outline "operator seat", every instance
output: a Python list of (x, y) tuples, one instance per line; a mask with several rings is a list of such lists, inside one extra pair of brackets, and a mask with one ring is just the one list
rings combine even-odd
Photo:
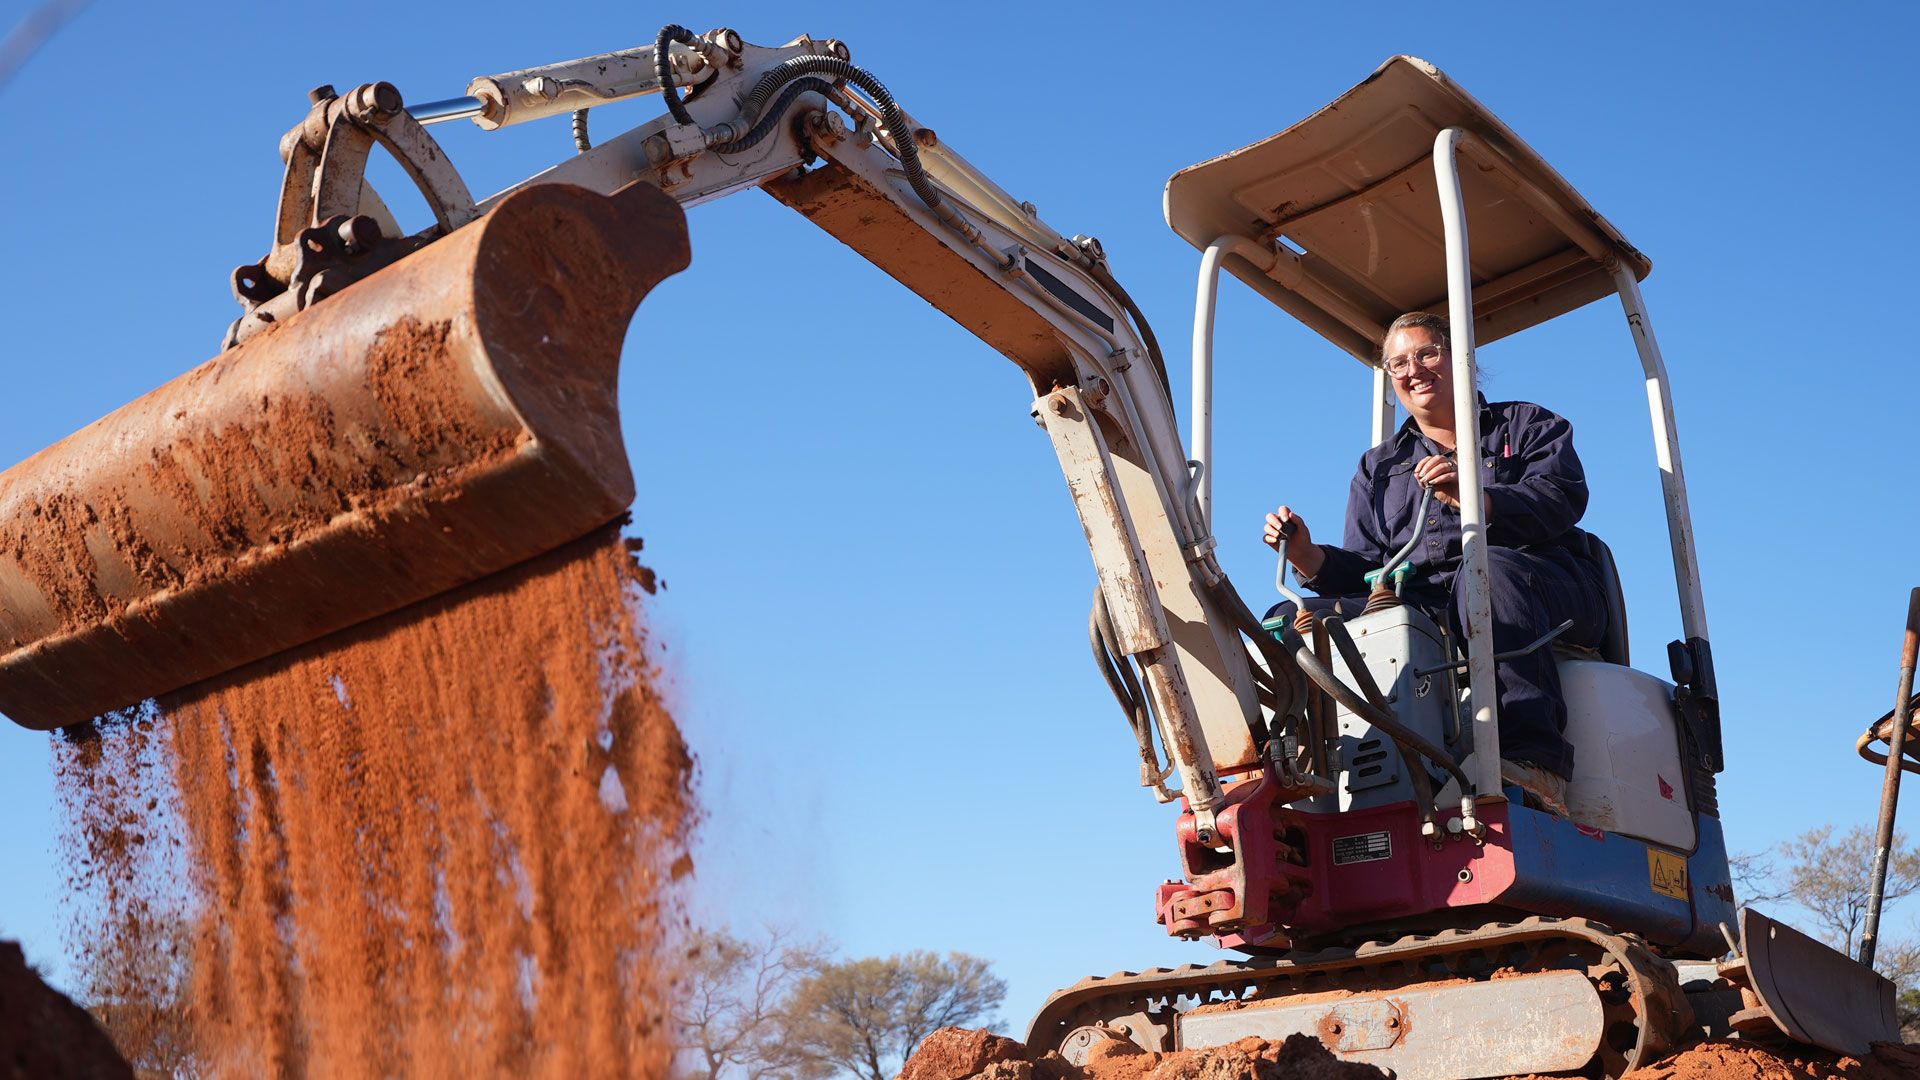
[(1609, 548), (1600, 538), (1585, 530), (1574, 529), (1577, 544), (1588, 558), (1599, 568), (1607, 617), (1607, 629), (1601, 642), (1591, 650), (1575, 646), (1556, 646), (1563, 655), (1578, 657), (1591, 657), (1596, 654), (1607, 663), (1630, 666), (1628, 627), (1624, 597), (1616, 562)]

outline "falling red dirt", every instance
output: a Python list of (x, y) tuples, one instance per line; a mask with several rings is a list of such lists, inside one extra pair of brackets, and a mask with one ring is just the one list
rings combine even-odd
[[(1338, 1061), (1316, 1038), (1296, 1034), (1281, 1044), (1250, 1037), (1224, 1047), (1152, 1054), (1127, 1041), (1097, 1043), (1084, 1066), (1072, 1065), (1056, 1053), (1034, 1054), (1019, 1042), (983, 1031), (946, 1028), (928, 1037), (902, 1070), (899, 1080), (1384, 1080), (1391, 1075), (1371, 1065)], [(1628, 1080), (1906, 1080), (1920, 1076), (1920, 1048), (1879, 1044), (1867, 1059), (1772, 1052), (1752, 1043), (1708, 1042), (1689, 1049), (1661, 1063), (1629, 1073)]]
[(671, 917), (670, 879), (685, 872), (691, 759), (657, 695), (637, 609), (652, 580), (612, 528), (492, 578), (69, 734), (58, 758), (77, 908), (72, 946), (87, 997), (141, 1073), (223, 1076), (668, 1076), (672, 1051), (667, 1025), (673, 971), (659, 960)]

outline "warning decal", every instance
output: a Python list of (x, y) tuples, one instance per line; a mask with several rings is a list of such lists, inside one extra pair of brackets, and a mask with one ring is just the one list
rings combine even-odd
[(1332, 843), (1332, 860), (1335, 866), (1389, 859), (1392, 855), (1391, 836), (1387, 830), (1335, 838)]
[(1680, 900), (1688, 900), (1690, 896), (1686, 860), (1681, 856), (1649, 848), (1648, 853), (1651, 890), (1661, 895)]

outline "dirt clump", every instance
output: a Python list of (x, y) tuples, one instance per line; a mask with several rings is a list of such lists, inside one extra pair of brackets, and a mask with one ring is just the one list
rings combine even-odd
[(650, 583), (614, 527), (491, 578), (75, 731), (57, 753), (77, 911), (73, 942), (88, 989), (126, 1054), (143, 1073), (218, 1076), (668, 1076), (673, 1052), (667, 1026), (673, 973), (664, 941), (675, 918), (669, 881), (684, 871), (691, 759), (657, 692), (637, 608)]
[(24, 1080), (41, 1077), (69, 1077), (78, 1080), (115, 1080), (135, 1075), (91, 1015), (45, 983), (27, 963), (17, 942), (0, 941), (0, 1080)]
[[(1385, 1080), (1390, 1074), (1369, 1064), (1340, 1061), (1314, 1037), (1297, 1033), (1281, 1043), (1250, 1037), (1222, 1047), (1163, 1053), (1148, 1052), (1128, 1040), (1110, 1039), (1092, 1045), (1085, 1064), (1077, 1067), (1054, 1052), (1035, 1054), (1020, 1042), (984, 1031), (945, 1028), (927, 1037), (903, 1068), (898, 1080)], [(1877, 1045), (1865, 1060), (1800, 1048), (1795, 1052), (1776, 1052), (1756, 1043), (1721, 1040), (1698, 1044), (1661, 1062), (1631, 1072), (1622, 1080), (1910, 1080), (1920, 1076), (1920, 1046)], [(1548, 1077), (1515, 1076), (1506, 1080), (1554, 1080)]]
[(1878, 1043), (1865, 1059), (1825, 1054), (1812, 1048), (1799, 1047), (1785, 1051), (1773, 1051), (1757, 1043), (1722, 1040), (1703, 1042), (1663, 1061), (1630, 1072), (1623, 1080), (1839, 1080), (1909, 1080), (1920, 1075), (1920, 1047)]
[(1019, 1042), (986, 1032), (947, 1028), (928, 1036), (904, 1066), (899, 1080), (1178, 1080), (1387, 1080), (1389, 1074), (1370, 1065), (1339, 1061), (1315, 1038), (1298, 1034), (1279, 1044), (1251, 1037), (1223, 1047), (1153, 1054), (1127, 1041), (1111, 1040), (1093, 1046), (1085, 1066), (1072, 1065), (1054, 1051), (1036, 1055)]

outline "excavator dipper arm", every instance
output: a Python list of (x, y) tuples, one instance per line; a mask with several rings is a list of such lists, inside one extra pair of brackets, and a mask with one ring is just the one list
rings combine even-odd
[[(228, 369), (257, 371), (254, 399), (349, 400), (395, 368), (396, 327), (441, 333), (481, 399), (488, 383), (520, 389), (485, 333), (462, 335), (461, 327), (498, 325), (472, 311), (472, 297), (537, 287), (525, 252), (447, 266), (437, 250), (547, 191), (600, 197), (656, 223), (658, 191), (683, 207), (759, 186), (858, 252), (1017, 364), (1033, 388), (1029, 409), (1050, 440), (1085, 529), (1099, 582), (1095, 626), (1106, 627), (1104, 661), (1140, 690), (1129, 711), (1143, 750), (1142, 780), (1166, 800), (1172, 774), (1205, 834), (1224, 799), (1223, 778), (1264, 768), (1268, 722), (1260, 703), (1284, 704), (1241, 638), (1259, 633), (1216, 561), (1179, 434), (1158, 347), (1093, 239), (1064, 237), (907, 114), (873, 75), (853, 65), (844, 44), (803, 37), (773, 49), (748, 45), (729, 29), (698, 36), (669, 26), (654, 46), (473, 80), (466, 97), (407, 108), (389, 83), (315, 92), (309, 113), (280, 142), (287, 169), (269, 255), (234, 272), (243, 314), (228, 334), (228, 352), (183, 381), (222, 382)], [(420, 568), (452, 566), (468, 581), (522, 559), (518, 512), (486, 525), (393, 515), (360, 525), (287, 495), (282, 449), (252, 446), (266, 505), (251, 529), (224, 535), (185, 486), (166, 491), (114, 454), (80, 454), (85, 431), (0, 478), (0, 523), (34, 521), (47, 491), (66, 490), (83, 510), (131, 487), (134, 513), (96, 531), (55, 580), (0, 552), (11, 651), (0, 657), (0, 708), (27, 726), (56, 727), (212, 676), (456, 584)], [(488, 129), (571, 113), (579, 153), (496, 195), (475, 201), (427, 127), (465, 117)], [(125, 442), (135, 430), (176, 431), (168, 452), (252, 430), (213, 407), (164, 423), (189, 390), (172, 385), (102, 421)], [(374, 145), (394, 154), (435, 213), (433, 226), (404, 237), (364, 175)], [(561, 532), (583, 532), (617, 514), (631, 482), (616, 454), (576, 455), (607, 480), (576, 514), (545, 514)], [(585, 109), (668, 88), (667, 115), (594, 144)], [(432, 481), (404, 461), (382, 489), (404, 509), (458, 504), (455, 469)], [(655, 259), (664, 274), (685, 264), (658, 231), (599, 238), (629, 264)], [(323, 415), (316, 422), (350, 422), (348, 447), (421, 441), (390, 437), (399, 411), (376, 404), (362, 416)], [(445, 312), (401, 312), (422, 297), (383, 284), (418, 277), (427, 263), (455, 284)], [(330, 589), (329, 559), (360, 568), (381, 551), (388, 588)], [(567, 439), (512, 426), (513, 410), (542, 419), (550, 410), (513, 400), (498, 424), (499, 439), (559, 450)], [(624, 316), (660, 275), (635, 274), (608, 318)], [(244, 594), (246, 633), (228, 633), (215, 613)], [(420, 379), (406, 391), (437, 412), (446, 382)], [(100, 603), (60, 606), (81, 577)], [(113, 656), (114, 678), (75, 682)], [(472, 554), (449, 562), (432, 536)], [(216, 571), (196, 577), (173, 564), (187, 560)], [(305, 384), (283, 386), (291, 371), (309, 371)], [(585, 203), (573, 208), (607, 229)]]
[[(1175, 771), (1191, 807), (1208, 819), (1223, 798), (1220, 774), (1261, 768), (1263, 720), (1241, 624), (1217, 599), (1228, 586), (1192, 496), (1193, 486), (1158, 352), (1112, 276), (1097, 241), (1063, 237), (904, 111), (875, 77), (850, 63), (845, 45), (802, 38), (770, 50), (743, 44), (733, 32), (720, 29), (686, 44), (664, 43), (700, 86), (681, 106), (689, 123), (671, 113), (588, 148), (518, 186), (572, 183), (609, 193), (644, 182), (690, 206), (757, 185), (804, 215), (1023, 368), (1035, 392), (1032, 413), (1051, 439), (1085, 529), (1121, 663), (1138, 663), (1169, 764), (1149, 772), (1152, 785)], [(432, 106), (434, 115), (469, 113), (484, 126), (563, 112), (538, 89), (565, 82), (583, 105), (661, 89), (659, 77), (593, 86), (606, 57), (474, 80), (471, 99)], [(656, 69), (657, 50), (629, 52), (625, 71)]]

